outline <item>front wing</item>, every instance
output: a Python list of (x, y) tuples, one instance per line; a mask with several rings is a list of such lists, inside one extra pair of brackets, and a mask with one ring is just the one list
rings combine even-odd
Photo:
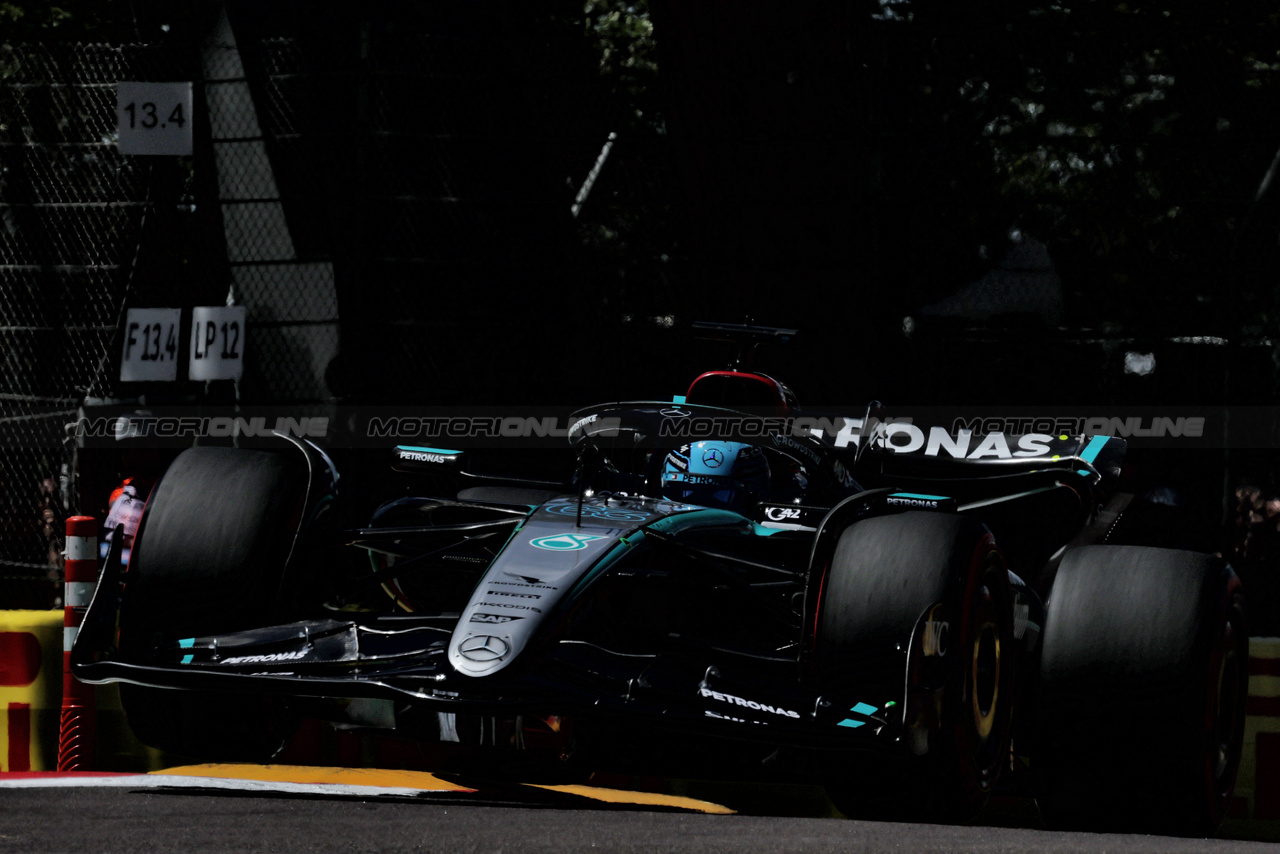
[(303, 698), (380, 698), (434, 711), (499, 716), (525, 714), (601, 717), (706, 736), (786, 746), (873, 752), (888, 757), (909, 757), (913, 740), (904, 725), (935, 705), (941, 686), (905, 688), (906, 654), (900, 669), (879, 667), (857, 690), (825, 694), (802, 684), (796, 657), (768, 658), (672, 636), (669, 650), (645, 655), (615, 652), (582, 640), (552, 641), (525, 665), (482, 680), (457, 674), (447, 658), (451, 628), (425, 624), (421, 617), (381, 617), (363, 621), (319, 619), (219, 635), (180, 639), (141, 662), (120, 657), (114, 637), (121, 592), (120, 559), (110, 556), (70, 656), (74, 675), (88, 683), (123, 682), (163, 689), (226, 693), (273, 694)]

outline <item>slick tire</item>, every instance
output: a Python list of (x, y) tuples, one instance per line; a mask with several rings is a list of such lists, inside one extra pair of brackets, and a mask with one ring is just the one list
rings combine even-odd
[(1240, 758), (1247, 692), (1248, 642), (1243, 596), (1238, 578), (1220, 558), (1197, 553), (1137, 546), (1094, 546), (1075, 549), (1064, 558), (1050, 594), (1043, 643), (1037, 719), (1037, 742), (1033, 764), (1040, 776), (1039, 804), (1048, 824), (1059, 828), (1211, 836), (1225, 816)]
[[(279, 619), (284, 572), (298, 528), (306, 490), (306, 472), (302, 458), (263, 451), (200, 447), (180, 453), (153, 490), (140, 523), (126, 576), (120, 616), (120, 650), (126, 661), (146, 661), (158, 645), (204, 634), (229, 632), (266, 625)], [(219, 695), (121, 685), (121, 702), (134, 734), (147, 745), (185, 756), (222, 761), (264, 760), (277, 752), (294, 728), (291, 717), (279, 699), (254, 695)]]
[(865, 680), (886, 673), (901, 692), (915, 650), (909, 650), (916, 625), (930, 608), (951, 627), (946, 657), (941, 659), (941, 702), (931, 723), (915, 722), (929, 749), (901, 775), (883, 777), (868, 789), (833, 774), (827, 789), (837, 807), (850, 816), (951, 822), (968, 820), (983, 806), (1009, 756), (1015, 672), (1011, 595), (1008, 571), (989, 531), (979, 522), (960, 516), (911, 511), (855, 522), (840, 535), (825, 574), (816, 625), (815, 652), (816, 675), (825, 690), (856, 691)]

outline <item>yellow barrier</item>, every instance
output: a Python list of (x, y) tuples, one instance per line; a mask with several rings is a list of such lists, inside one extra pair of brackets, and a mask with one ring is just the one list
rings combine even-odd
[(52, 770), (56, 769), (62, 681), (62, 643), (63, 611), (0, 611), (0, 716), (0, 771)]
[[(64, 612), (60, 609), (55, 611), (0, 610), (0, 771), (56, 771), (62, 690)], [(97, 742), (94, 767), (101, 770), (148, 771), (163, 767), (160, 754), (137, 741), (128, 727), (119, 700), (118, 685), (104, 685), (96, 690)]]
[(1249, 683), (1244, 741), (1235, 794), (1246, 801), (1245, 815), (1250, 818), (1268, 820), (1280, 819), (1280, 638), (1250, 638)]

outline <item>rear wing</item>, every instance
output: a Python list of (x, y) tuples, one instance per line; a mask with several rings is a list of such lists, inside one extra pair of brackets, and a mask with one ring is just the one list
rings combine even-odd
[(1098, 435), (974, 433), (968, 430), (950, 431), (941, 427), (926, 428), (915, 424), (879, 424), (869, 446), (859, 454), (858, 473), (917, 479), (977, 479), (1049, 471), (1071, 472), (1106, 488), (1118, 481), (1127, 445), (1124, 439)]

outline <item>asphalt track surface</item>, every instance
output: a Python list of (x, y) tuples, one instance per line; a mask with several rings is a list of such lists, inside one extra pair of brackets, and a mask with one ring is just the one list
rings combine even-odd
[(157, 781), (118, 779), (107, 785), (42, 785), (36, 788), (0, 786), (0, 852), (162, 852), (223, 851), (408, 852), (760, 852), (1162, 852), (1276, 852), (1278, 846), (1258, 842), (1056, 832), (1024, 828), (977, 826), (958, 827), (850, 821), (841, 819), (771, 815), (707, 814), (715, 805), (680, 801), (658, 804), (619, 804), (548, 790), (414, 791), (397, 789), (378, 795), (359, 787), (329, 787), (329, 795), (291, 783), (268, 788), (213, 788), (213, 783), (193, 778), (175, 787), (173, 778)]

